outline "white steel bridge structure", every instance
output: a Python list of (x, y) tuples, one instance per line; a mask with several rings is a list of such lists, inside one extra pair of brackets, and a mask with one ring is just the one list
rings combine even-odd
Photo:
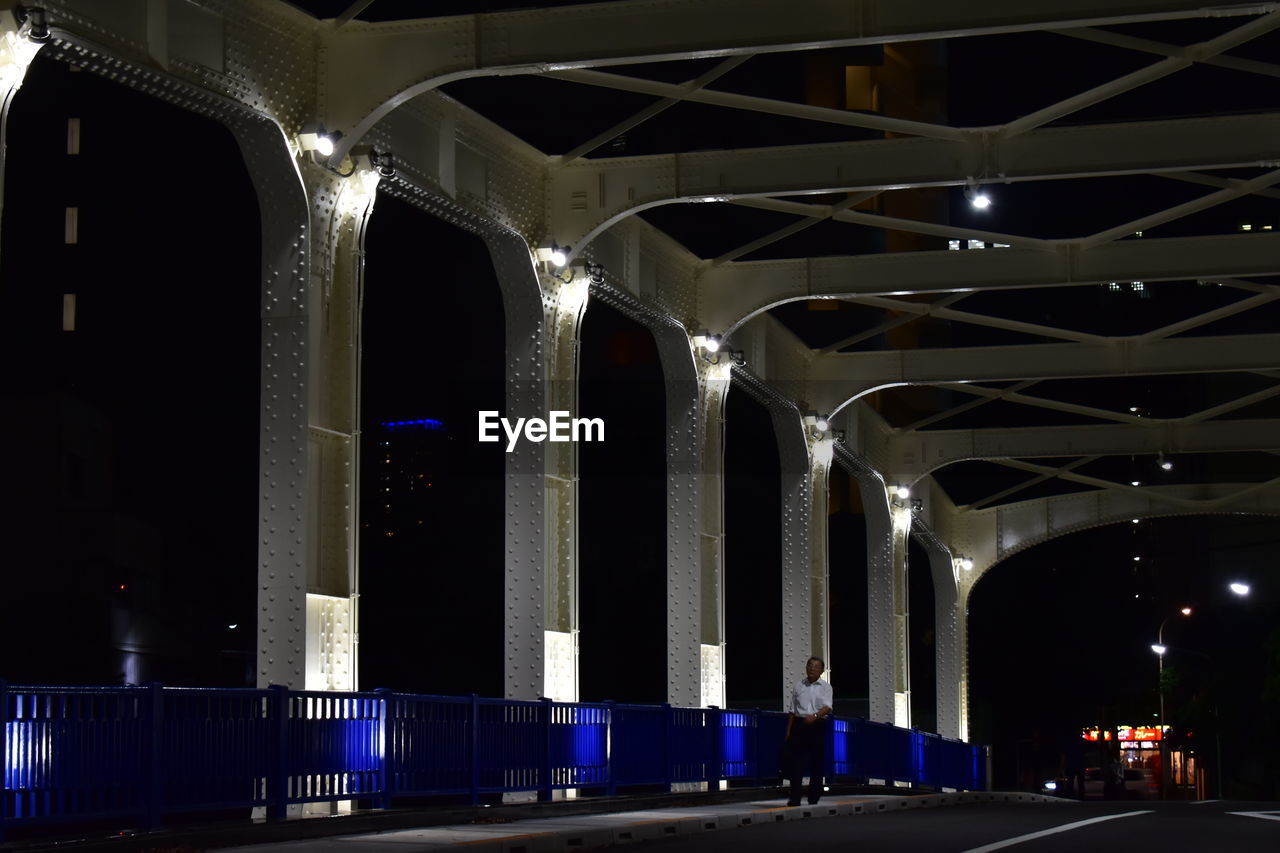
[[(1265, 452), (1280, 450), (1275, 419), (1231, 416), (1280, 395), (1280, 331), (1202, 331), (1280, 299), (1280, 231), (1159, 231), (1241, 198), (1280, 199), (1280, 113), (1265, 111), (1069, 124), (1070, 116), (1192, 68), (1207, 67), (1275, 83), (1280, 67), (1240, 51), (1280, 27), (1280, 4), (1193, 0), (979, 0), (962, 4), (891, 0), (641, 0), (373, 23), (358, 18), (368, 2), (323, 21), (279, 0), (39, 0), (1, 13), (0, 77), (6, 111), (36, 53), (51, 55), (226, 124), (237, 140), (261, 206), (261, 398), (257, 662), (258, 683), (354, 690), (357, 619), (357, 441), (363, 232), (381, 194), (389, 194), (484, 238), (504, 296), (508, 418), (576, 412), (577, 342), (584, 308), (601, 299), (652, 331), (667, 385), (667, 699), (678, 706), (724, 705), (723, 405), (735, 386), (769, 407), (783, 460), (782, 659), (829, 658), (827, 480), (833, 462), (855, 476), (866, 508), (870, 718), (910, 726), (905, 574), (908, 536), (926, 545), (935, 591), (938, 732), (967, 738), (966, 608), (975, 581), (1007, 556), (1065, 534), (1128, 519), (1191, 513), (1280, 513), (1280, 479), (1136, 486), (1087, 473), (1088, 462), (1109, 456)], [(1144, 57), (1135, 70), (994, 125), (962, 127), (880, 111), (840, 109), (716, 88), (716, 80), (756, 55), (881, 45), (893, 45), (1043, 32)], [(577, 456), (572, 444), (520, 442), (506, 460), (506, 696), (577, 700)], [(1189, 200), (1114, 222), (1103, 203), (1086, 232), (1053, 237), (994, 232), (897, 214), (889, 200), (930, 188), (1111, 181), (1151, 175), (1195, 188)], [(565, 104), (602, 89), (649, 96), (652, 106), (565, 151), (545, 152), (441, 90), (459, 79), (530, 77), (561, 88)], [(1217, 307), (1117, 336), (966, 310), (955, 303), (978, 294), (1040, 288), (1068, 299), (1072, 288), (1138, 284), (1172, 294), (1179, 281), (1218, 285)], [(854, 129), (853, 141), (606, 157), (592, 155), (607, 142), (677, 103)], [(1036, 395), (1037, 381), (1249, 373), (1257, 390), (1212, 407), (1161, 418)], [(1061, 426), (927, 429), (958, 410), (944, 407), (912, 424), (892, 423), (869, 401), (914, 386), (951, 387), (974, 397), (964, 410), (995, 400), (1074, 416)], [(835, 223), (1001, 248), (743, 259), (808, 227)], [(782, 229), (742, 233), (736, 250), (704, 258), (637, 214), (667, 205), (694, 205), (711, 220), (730, 205), (790, 218)], [(932, 476), (940, 467), (985, 459), (1081, 489), (1036, 500), (956, 504)], [(770, 311), (796, 301), (837, 300), (883, 322), (815, 348)], [(858, 344), (923, 316), (1000, 332), (990, 345), (879, 350)], [(1131, 35), (1130, 25), (1166, 21), (1210, 22), (1210, 38), (1181, 45)], [(711, 63), (700, 77), (676, 84), (635, 70), (695, 59)]]

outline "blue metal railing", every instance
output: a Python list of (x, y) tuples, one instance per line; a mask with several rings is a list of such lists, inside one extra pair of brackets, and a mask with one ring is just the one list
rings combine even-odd
[[(3, 787), (0, 798), (0, 840), (6, 827), (117, 818), (154, 828), (168, 815), (265, 806), (270, 817), (283, 817), (289, 804), (357, 798), (385, 808), (397, 797), (467, 794), (474, 804), (486, 793), (537, 790), (547, 799), (555, 788), (595, 789), (612, 795), (622, 788), (731, 780), (760, 784), (779, 778), (778, 757), (786, 729), (786, 714), (753, 710), (696, 709), (609, 703), (568, 703), (404, 694), (387, 691), (336, 693), (283, 689), (190, 689), (159, 686), (94, 688), (9, 686), (0, 681), (0, 708), (3, 712)], [(882, 780), (933, 788), (980, 789), (986, 786), (983, 748), (937, 735), (854, 718), (836, 718), (829, 730), (828, 773), (834, 781)]]

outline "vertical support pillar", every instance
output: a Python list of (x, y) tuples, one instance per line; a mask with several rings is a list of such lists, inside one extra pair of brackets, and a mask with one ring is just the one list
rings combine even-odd
[[(548, 533), (546, 516), (547, 442), (520, 441), (506, 454), (505, 573), (504, 609), (507, 619), (505, 643), (504, 696), (514, 699), (536, 699), (546, 694), (546, 634), (549, 625), (546, 604), (548, 593), (548, 559), (545, 549)], [(547, 418), (547, 308), (529, 247), (518, 235), (502, 232), (485, 236), (503, 297), (506, 338), (505, 418)]]
[[(548, 443), (545, 452), (546, 581), (544, 643), (544, 686), (542, 695), (556, 701), (575, 702), (579, 700), (578, 659), (578, 502), (579, 474), (577, 442)], [(588, 301), (589, 279), (575, 268), (569, 281), (545, 274), (542, 279), (546, 308), (546, 324), (550, 337), (547, 349), (547, 404), (549, 412), (565, 412), (570, 420), (578, 416), (578, 371), (581, 321)]]
[(726, 705), (725, 570), (724, 561), (724, 493), (723, 470), (724, 438), (724, 409), (730, 385), (730, 367), (725, 358), (718, 364), (701, 360), (699, 389), (700, 445), (698, 457), (698, 501), (700, 505), (698, 535), (698, 570), (701, 576), (699, 641), (700, 695), (698, 704), (704, 707), (713, 705), (723, 709)]
[[(667, 703), (674, 706), (695, 707), (704, 705), (703, 643), (704, 631), (704, 490), (710, 482), (715, 489), (722, 486), (716, 461), (702, 458), (708, 449), (702, 433), (720, 426), (706, 421), (707, 411), (722, 411), (705, 400), (705, 385), (709, 377), (720, 383), (728, 379), (728, 367), (706, 365), (693, 348), (684, 328), (664, 325), (652, 329), (663, 369), (666, 401), (667, 511), (666, 533)], [(713, 542), (710, 557), (716, 567), (719, 542)], [(704, 476), (704, 465), (717, 466)], [(722, 407), (724, 388), (716, 393)], [(722, 676), (714, 681), (722, 685)]]
[(948, 549), (926, 544), (932, 574), (935, 606), (934, 650), (935, 656), (936, 722), (938, 734), (951, 738), (961, 739), (961, 661), (964, 655), (964, 649), (961, 643), (964, 617), (959, 608), (958, 576), (960, 571), (960, 559), (954, 557)]
[(344, 165), (345, 179), (326, 169), (307, 165), (304, 174), (311, 210), (312, 234), (308, 315), (309, 372), (307, 441), (309, 541), (303, 544), (308, 555), (305, 688), (347, 691), (357, 689), (358, 597), (358, 478), (360, 343), (365, 228), (373, 206), (379, 174), (363, 156)]
[(954, 611), (955, 615), (955, 655), (957, 718), (957, 739), (969, 741), (969, 696), (967, 640), (968, 606), (971, 586), (961, 585)]
[(310, 377), (311, 226), (307, 193), (280, 127), (267, 122), (245, 119), (231, 124), (258, 196), (262, 234), (261, 371), (258, 542), (258, 584), (256, 680), (259, 687), (273, 685), (305, 686), (307, 550), (314, 521), (310, 514), (309, 417)]
[[(578, 458), (575, 443), (522, 441), (507, 454), (506, 551), (506, 594), (507, 627), (504, 690), (506, 698), (578, 701), (578, 648), (577, 532)], [(550, 418), (550, 412), (565, 412), (571, 420), (578, 412), (578, 364), (580, 327), (590, 284), (580, 270), (565, 271), (566, 279), (538, 272), (530, 248), (518, 235), (501, 231), (486, 236), (503, 297), (506, 332), (506, 418)]]
[(0, 10), (0, 210), (3, 210), (5, 165), (7, 157), (7, 123), (9, 111), (14, 97), (21, 86), (29, 65), (42, 46), (42, 42), (30, 39), (33, 19), (20, 26), (12, 9)]
[(810, 638), (814, 632), (808, 580), (809, 566), (807, 545), (811, 536), (809, 508), (809, 490), (807, 442), (801, 421), (794, 410), (771, 407), (771, 414), (780, 457), (781, 478), (782, 592), (782, 668), (780, 683), (780, 694), (785, 709), (802, 662), (810, 655)]
[(262, 326), (257, 684), (348, 691), (356, 688), (357, 598), (358, 594), (357, 531), (360, 315), (364, 232), (379, 177), (363, 157), (346, 163), (350, 176), (345, 178), (303, 160), (300, 167), (278, 125), (258, 117), (242, 117), (231, 122), (258, 196), (262, 231)]
[(830, 672), (829, 573), (827, 530), (827, 481), (833, 454), (832, 440), (828, 431), (815, 438), (807, 432), (805, 425), (794, 408), (770, 407), (780, 455), (782, 480), (782, 646), (781, 696), (785, 705), (807, 657), (822, 657)]
[(910, 696), (908, 652), (907, 538), (911, 528), (911, 509), (894, 495), (892, 489), (876, 477), (857, 475), (864, 507), (867, 533), (869, 719), (905, 727), (910, 727)]

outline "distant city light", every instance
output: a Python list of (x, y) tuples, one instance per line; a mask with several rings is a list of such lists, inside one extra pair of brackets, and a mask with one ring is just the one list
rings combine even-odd
[(1137, 480), (1133, 480), (1132, 482), (1131, 480), (1131, 486), (1136, 487), (1140, 486), (1141, 482)]
[(1134, 519), (1131, 519), (1132, 524), (1138, 524), (1141, 520), (1137, 518), (1132, 518)]
[(436, 419), (417, 419), (413, 420), (382, 422), (381, 426), (389, 430), (394, 431), (401, 429), (421, 429), (435, 431), (444, 431), (445, 429), (443, 422)]

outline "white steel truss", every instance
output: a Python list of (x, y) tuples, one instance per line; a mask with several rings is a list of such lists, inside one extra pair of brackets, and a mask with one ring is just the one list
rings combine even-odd
[[(1166, 423), (1021, 393), (1041, 379), (1251, 371), (1274, 378), (1280, 366), (1280, 334), (1184, 336), (1190, 330), (1268, 306), (1280, 290), (1264, 277), (1280, 275), (1280, 232), (1121, 239), (1240, 198), (1279, 198), (1280, 115), (1274, 112), (1047, 127), (1052, 122), (1198, 63), (1274, 78), (1278, 66), (1226, 53), (1280, 25), (1278, 5), (1154, 0), (947, 3), (894, 0), (648, 0), (374, 24), (357, 20), (357, 6), (336, 21), (320, 21), (276, 0), (197, 0), (193, 2), (50, 0), (24, 21), (3, 13), (8, 50), (0, 56), (5, 107), (39, 49), (232, 125), (264, 201), (263, 543), (260, 555), (263, 680), (331, 687), (355, 685), (350, 639), (357, 623), (358, 578), (351, 535), (354, 477), (335, 474), (352, 460), (360, 316), (348, 299), (362, 275), (359, 238), (379, 185), (486, 238), (508, 298), (509, 371), (535, 378), (533, 388), (509, 389), (508, 404), (531, 413), (552, 399), (542, 383), (571, 382), (582, 301), (607, 289), (657, 331), (669, 383), (691, 379), (696, 388), (669, 417), (670, 482), (695, 510), (689, 518), (669, 510), (669, 619), (680, 624), (670, 644), (669, 697), (685, 704), (722, 696), (723, 608), (717, 414), (731, 371), (705, 368), (691, 334), (705, 328), (745, 355), (752, 377), (780, 401), (771, 410), (794, 465), (785, 509), (787, 622), (805, 635), (783, 641), (788, 654), (827, 650), (825, 492), (832, 442), (808, 434), (799, 416), (813, 409), (839, 417), (849, 440), (837, 457), (859, 469), (874, 512), (872, 705), (876, 718), (909, 722), (902, 556), (914, 519), (885, 486), (910, 477), (926, 496), (916, 517), (935, 539), (935, 583), (951, 578), (947, 660), (946, 734), (965, 735), (964, 609), (974, 580), (1004, 557), (1056, 535), (1131, 517), (1218, 511), (1280, 512), (1276, 481), (1157, 488), (1129, 486), (1072, 471), (1098, 456), (1158, 450), (1196, 452), (1275, 450), (1273, 420), (1214, 421), (1215, 417), (1280, 394), (1280, 384)], [(756, 54), (1044, 30), (1162, 56), (1152, 65), (997, 125), (973, 128), (788, 102), (710, 88), (713, 82)], [(529, 451), (508, 465), (525, 533), (508, 532), (509, 694), (577, 696), (573, 668), (576, 466), (562, 454)], [(1214, 192), (1073, 238), (1053, 240), (854, 210), (862, 201), (925, 188), (1155, 174), (1213, 188)], [(1124, 339), (951, 308), (970, 293), (1113, 282), (1203, 280), (1251, 290), (1254, 295)], [(437, 90), (454, 79), (537, 75), (567, 88), (613, 88), (661, 100), (558, 154), (540, 151)], [(726, 107), (894, 134), (899, 138), (597, 159), (585, 155), (678, 102)], [(736, 260), (826, 220), (930, 236), (1009, 244), (1000, 250)], [(735, 249), (705, 260), (633, 214), (664, 204), (729, 202), (800, 218), (764, 236), (743, 234)], [(1095, 488), (1093, 492), (985, 508), (956, 508), (927, 473), (946, 463), (979, 458)], [(923, 316), (1068, 341), (1008, 346), (838, 353)], [(901, 315), (821, 349), (808, 347), (768, 311), (789, 301), (843, 300)], [(945, 384), (981, 398), (890, 431), (856, 400), (873, 390), (906, 384)], [(923, 431), (992, 398), (1117, 422), (1034, 430)], [(1098, 29), (1119, 24), (1208, 17), (1239, 18), (1229, 31), (1194, 45), (1170, 45)], [(532, 250), (550, 238), (604, 268), (603, 281), (547, 276)], [(709, 57), (723, 61), (688, 82), (672, 84), (593, 69)], [(306, 586), (322, 588), (327, 648), (301, 638)], [(343, 131), (330, 158), (304, 152), (298, 134), (313, 128)], [(975, 570), (947, 574), (947, 554), (973, 555)], [(844, 194), (829, 204), (798, 203), (798, 195)], [(1023, 460), (1053, 456), (1079, 459), (1053, 468)], [(322, 331), (317, 316), (333, 307), (337, 331)], [(373, 153), (394, 153), (394, 167), (378, 167)], [(969, 384), (981, 380), (1015, 382), (1004, 390)], [(940, 293), (930, 304), (901, 298)]]

